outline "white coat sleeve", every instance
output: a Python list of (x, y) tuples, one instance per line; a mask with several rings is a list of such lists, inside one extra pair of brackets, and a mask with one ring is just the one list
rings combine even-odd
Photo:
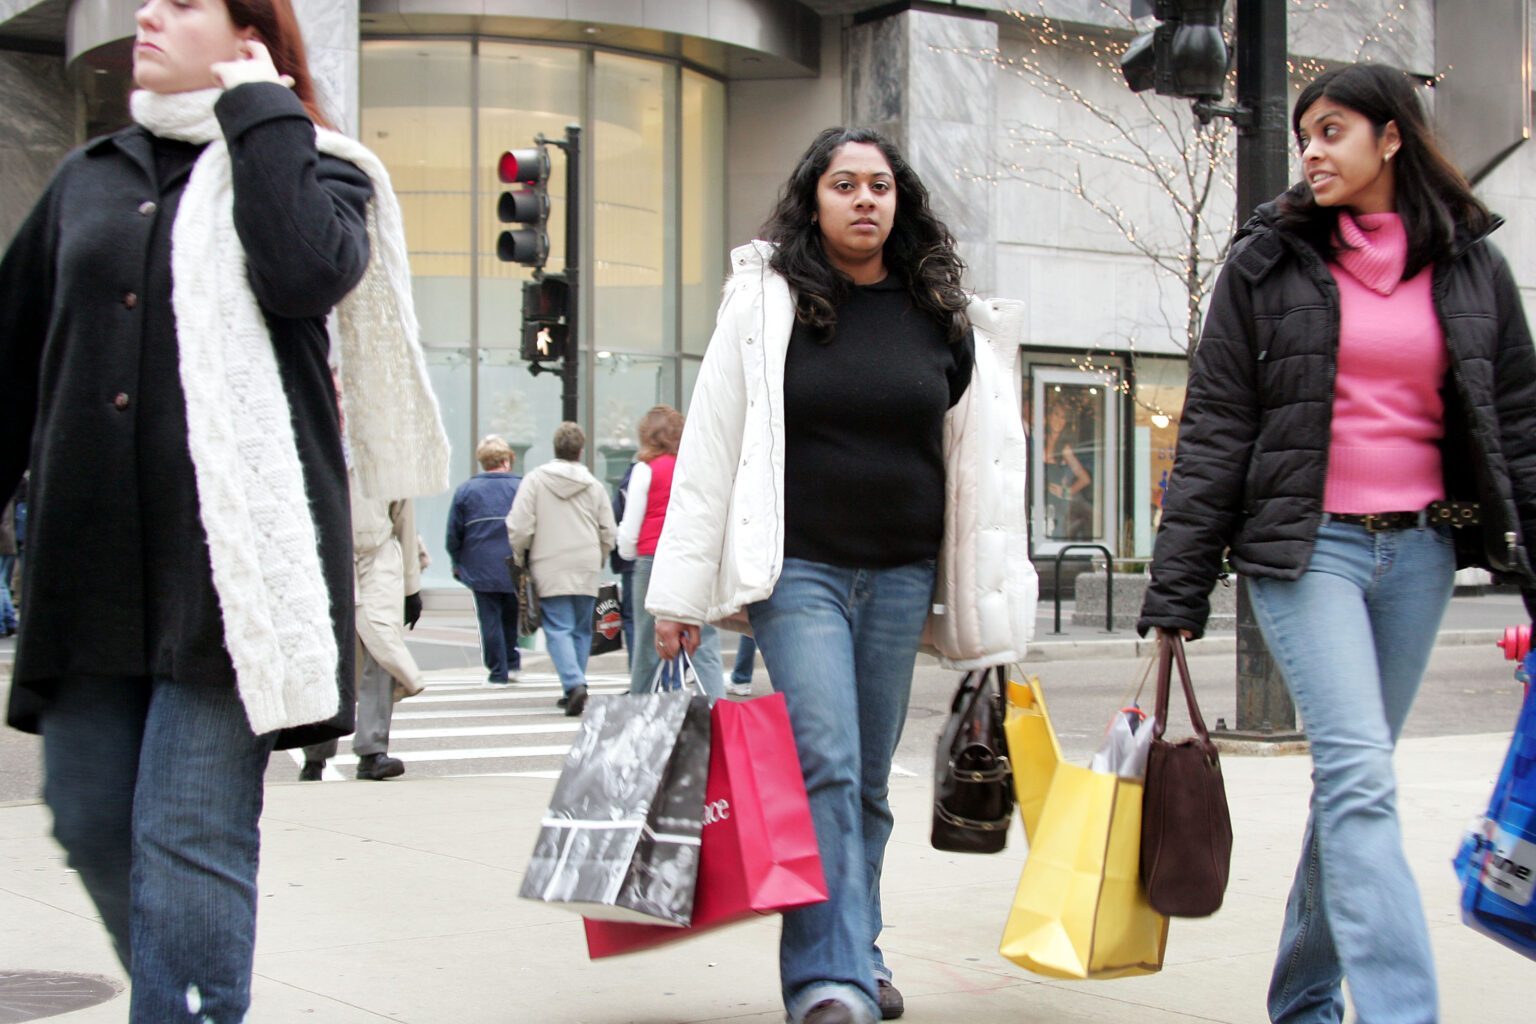
[(744, 439), (747, 397), (741, 348), (759, 329), (762, 294), (755, 281), (731, 279), (695, 384), (672, 481), (667, 514), (657, 549), (645, 605), (654, 617), (700, 625), (708, 620), (712, 594), (720, 576), (731, 496)]
[(638, 557), (637, 544), (645, 514), (652, 474), (647, 462), (637, 462), (631, 472), (626, 494), (624, 517), (618, 528), (618, 550), (620, 557), (632, 561)]

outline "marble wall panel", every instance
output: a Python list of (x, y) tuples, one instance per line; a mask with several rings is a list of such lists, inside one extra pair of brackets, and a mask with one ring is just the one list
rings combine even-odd
[(294, 8), (300, 22), (306, 45), (309, 49), (357, 49), (359, 33), (359, 0), (294, 0)]
[(845, 82), (845, 106), (849, 124), (873, 126), (897, 125), (906, 114), (909, 38), (907, 27), (908, 15), (902, 14), (851, 27), (844, 38)]
[(359, 119), (359, 0), (293, 0), (304, 36), (309, 61), (323, 109), (339, 130), (355, 134)]
[(911, 117), (983, 124), (991, 123), (993, 111), (990, 97), (994, 94), (997, 66), (994, 56), (998, 45), (998, 27), (991, 22), (923, 12), (914, 12), (908, 16), (908, 105)]
[(872, 127), (894, 139), (928, 188), (934, 209), (953, 232), (969, 268), (969, 286), (986, 295), (996, 290), (994, 188), (989, 182), (995, 162), (994, 139), (996, 64), (986, 55), (998, 45), (994, 23), (923, 11), (908, 11), (848, 29), (845, 45), (847, 67), (846, 100), (850, 123)]
[(74, 91), (65, 75), (63, 61), (57, 57), (0, 51), (0, 133), (0, 219), (0, 250), (8, 242), (34, 204), (61, 158), (78, 142)]

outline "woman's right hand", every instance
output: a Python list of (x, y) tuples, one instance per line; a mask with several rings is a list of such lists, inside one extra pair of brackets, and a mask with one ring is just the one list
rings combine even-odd
[(700, 643), (701, 631), (699, 626), (687, 624), (673, 620), (657, 619), (655, 623), (655, 645), (658, 656), (665, 660), (675, 659), (680, 648), (692, 656)]

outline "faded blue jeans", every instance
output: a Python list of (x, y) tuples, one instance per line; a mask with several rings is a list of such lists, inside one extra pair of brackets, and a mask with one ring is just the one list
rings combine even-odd
[(1369, 532), (1362, 526), (1328, 521), (1325, 515), (1309, 566), (1299, 581), (1252, 579), (1250, 592), (1256, 618), (1288, 686), (1309, 739), (1314, 767), (1311, 806), (1269, 993), (1269, 1014), (1276, 1024), (1335, 1024), (1345, 1017), (1341, 982), (1347, 977), (1357, 1019), (1362, 1024), (1431, 1024), (1439, 1019), (1434, 964), (1418, 889), (1405, 859), (1398, 817), (1392, 755), (1421, 681), (1453, 584), (1455, 559), (1449, 527)]
[(46, 801), (54, 817), (54, 833), (93, 900), (131, 979), (130, 1024), (174, 1024), (178, 1022), (233, 1024), (244, 1020), (249, 1005), (256, 922), (256, 890), (264, 773), (276, 734), (254, 736), (235, 688), (172, 682), (167, 678), (66, 677), (42, 718)]
[(871, 1024), (879, 1018), (876, 978), (891, 978), (876, 941), (882, 928), (880, 881), (884, 852), (892, 827), (888, 788), (891, 763), (905, 721), (918, 642), (931, 605), (936, 568), (931, 560), (884, 570), (847, 569), (788, 557), (771, 597), (748, 607), (749, 618), (771, 682), (785, 696), (800, 759), (830, 900), (783, 913), (780, 959), (782, 993), (791, 1021), (798, 1024), (811, 1006), (830, 997), (849, 1005), (858, 1024)]
[(540, 595), (540, 607), (547, 650), (561, 683), (564, 693), (569, 695), (576, 686), (585, 686), (592, 639), (595, 596), (579, 595), (559, 595), (547, 597)]
[[(648, 693), (660, 662), (655, 647), (655, 618), (644, 608), (654, 557), (642, 555), (636, 559), (631, 579), (634, 590), (634, 619), (635, 625), (634, 650), (630, 665), (631, 678), (630, 693), (635, 694)], [(717, 628), (706, 623), (701, 627), (699, 644), (691, 659), (702, 693), (711, 698), (721, 698), (726, 694)]]

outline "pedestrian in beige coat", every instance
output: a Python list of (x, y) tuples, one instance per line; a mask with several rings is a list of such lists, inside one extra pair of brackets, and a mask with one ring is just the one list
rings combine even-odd
[(523, 478), (506, 521), (514, 558), (530, 568), (539, 599), (547, 648), (561, 681), (564, 694), (558, 703), (571, 716), (579, 716), (586, 700), (586, 667), (591, 645), (593, 614), (603, 563), (617, 542), (617, 528), (606, 489), (580, 461), (586, 437), (577, 423), (562, 422), (553, 436), (555, 459), (537, 467)]

